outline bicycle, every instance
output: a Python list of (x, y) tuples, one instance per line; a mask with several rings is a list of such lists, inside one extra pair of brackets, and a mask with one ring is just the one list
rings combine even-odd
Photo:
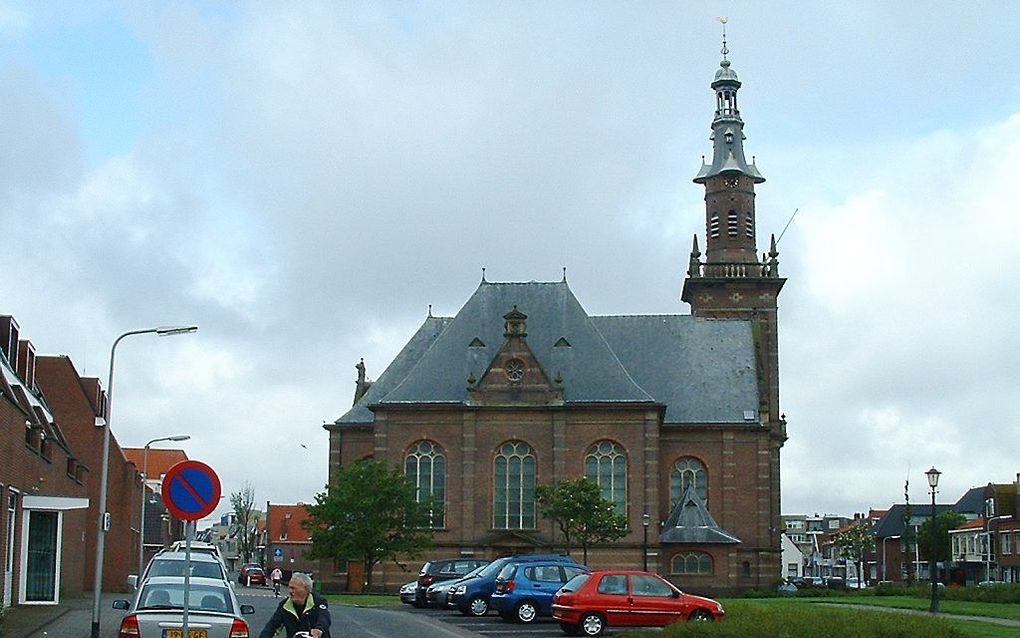
[(273, 588), (274, 596), (278, 598), (280, 595), (281, 588), (281, 584), (279, 580), (274, 580), (273, 583)]

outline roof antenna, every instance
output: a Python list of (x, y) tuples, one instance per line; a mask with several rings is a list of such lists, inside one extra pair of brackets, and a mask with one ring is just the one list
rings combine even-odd
[(728, 17), (722, 16), (721, 17), (717, 17), (717, 19), (722, 25), (722, 47), (721, 52), (723, 56), (723, 60), (726, 62), (729, 51), (727, 47), (726, 32), (726, 25), (728, 21)]
[(566, 275), (567, 269), (565, 266), (562, 268), (563, 274), (562, 279), (562, 283), (566, 283)]
[(482, 282), (485, 283), (486, 281), (486, 268), (484, 267), (482, 267)]
[(776, 245), (781, 240), (786, 231), (789, 227), (794, 219), (796, 215), (799, 211), (798, 207), (793, 213), (787, 223), (784, 227), (779, 236), (776, 240)]

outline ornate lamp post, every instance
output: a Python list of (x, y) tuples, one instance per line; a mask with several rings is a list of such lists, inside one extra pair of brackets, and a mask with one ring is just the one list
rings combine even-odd
[(154, 443), (166, 441), (172, 441), (176, 442), (190, 439), (190, 435), (176, 435), (172, 436), (164, 437), (154, 439), (145, 444), (143, 451), (143, 460), (141, 494), (140, 522), (139, 529), (139, 546), (138, 567), (136, 585), (141, 585), (141, 578), (144, 568), (144, 547), (146, 498), (148, 474), (147, 473), (147, 456), (150, 446)]
[(931, 491), (931, 555), (929, 558), (929, 566), (931, 581), (931, 594), (930, 613), (939, 613), (939, 607), (937, 575), (937, 557), (938, 537), (936, 523), (936, 500), (937, 487), (941, 473), (933, 467), (924, 474), (926, 474)]
[(120, 341), (129, 336), (141, 334), (156, 334), (163, 336), (191, 333), (197, 331), (198, 326), (171, 326), (129, 331), (122, 334), (114, 341), (111, 349), (106, 402), (104, 415), (96, 418), (96, 425), (104, 427), (98, 509), (98, 525), (94, 572), (93, 604), (91, 630), (91, 638), (100, 638), (100, 612), (103, 566), (105, 543), (105, 534), (108, 529), (108, 518), (106, 510), (109, 460), (109, 445), (112, 409), (113, 388), (115, 353)]
[(642, 515), (643, 535), (643, 543), (642, 547), (643, 563), (643, 570), (648, 572), (648, 534), (650, 522), (650, 515), (646, 513)]

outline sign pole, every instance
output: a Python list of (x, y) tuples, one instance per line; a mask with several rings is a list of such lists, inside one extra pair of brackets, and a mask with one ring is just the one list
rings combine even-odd
[(189, 610), (190, 588), (191, 556), (191, 552), (192, 540), (196, 523), (192, 520), (186, 522), (185, 528), (186, 546), (185, 544), (186, 561), (186, 566), (184, 578), (184, 590), (182, 638), (189, 638)]

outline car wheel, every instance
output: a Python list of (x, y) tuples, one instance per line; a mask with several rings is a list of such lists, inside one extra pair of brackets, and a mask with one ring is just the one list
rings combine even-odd
[(484, 616), (488, 613), (489, 605), (488, 600), (481, 596), (476, 596), (469, 601), (468, 608), (470, 615), (477, 616)]
[(580, 632), (579, 626), (568, 623), (560, 623), (560, 627), (564, 634), (570, 636), (578, 636)]
[(516, 619), (520, 622), (525, 624), (534, 622), (538, 614), (538, 610), (534, 602), (528, 601), (524, 601), (516, 606)]
[(605, 624), (601, 615), (597, 613), (591, 612), (582, 616), (580, 623), (580, 633), (586, 636), (596, 636), (602, 634), (605, 628)]
[(702, 609), (698, 609), (691, 613), (689, 620), (694, 621), (712, 621), (712, 615), (707, 611)]

